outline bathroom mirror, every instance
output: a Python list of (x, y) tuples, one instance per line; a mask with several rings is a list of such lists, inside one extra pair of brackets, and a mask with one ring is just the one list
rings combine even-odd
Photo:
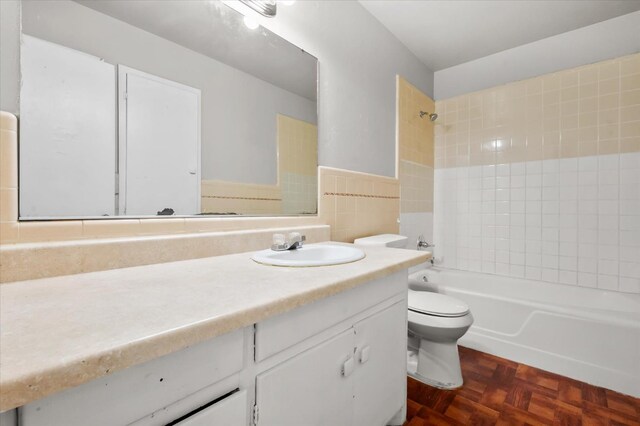
[(317, 209), (317, 59), (262, 27), (248, 28), (241, 14), (220, 1), (146, 0), (22, 0), (22, 17), (20, 115), (20, 219), (83, 218), (89, 217), (191, 215), (286, 215), (315, 214)]

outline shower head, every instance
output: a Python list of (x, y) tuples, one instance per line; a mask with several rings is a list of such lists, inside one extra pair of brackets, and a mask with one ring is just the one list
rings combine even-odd
[(430, 121), (435, 122), (438, 117), (438, 114), (434, 113), (429, 113), (424, 111), (420, 111), (420, 117), (423, 118), (426, 114), (430, 120)]

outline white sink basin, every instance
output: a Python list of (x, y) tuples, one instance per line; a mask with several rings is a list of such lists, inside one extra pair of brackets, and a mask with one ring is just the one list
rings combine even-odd
[(275, 266), (300, 267), (322, 266), (335, 265), (353, 262), (363, 259), (366, 255), (363, 251), (355, 247), (327, 244), (317, 244), (302, 247), (294, 250), (278, 251), (274, 251), (270, 249), (260, 251), (253, 254), (252, 259), (258, 263)]

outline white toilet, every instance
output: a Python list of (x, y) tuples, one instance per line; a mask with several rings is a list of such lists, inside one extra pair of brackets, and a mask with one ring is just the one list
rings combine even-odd
[[(467, 303), (449, 296), (428, 291), (418, 291), (409, 289), (408, 300), (408, 324), (410, 340), (408, 358), (408, 374), (418, 380), (432, 386), (445, 389), (451, 389), (459, 387), (463, 384), (457, 345), (457, 341), (465, 334), (474, 321)], [(354, 240), (354, 244), (365, 246), (381, 246), (401, 248), (405, 248), (407, 243), (407, 237), (393, 234), (383, 234)]]

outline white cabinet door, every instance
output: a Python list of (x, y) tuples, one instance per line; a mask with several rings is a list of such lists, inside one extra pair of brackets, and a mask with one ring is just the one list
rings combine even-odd
[(188, 215), (200, 213), (200, 90), (135, 70), (119, 66), (119, 88), (121, 101), (120, 118), (120, 214), (133, 215), (154, 215), (166, 208), (174, 209), (175, 214)]
[(354, 386), (354, 425), (383, 425), (397, 413), (406, 401), (406, 334), (407, 310), (406, 301), (401, 301), (355, 324), (356, 351), (355, 355), (357, 366), (353, 374)]
[(329, 340), (257, 376), (256, 381), (256, 400), (259, 426), (336, 426), (351, 425), (353, 417), (353, 389), (352, 376), (354, 364), (354, 338), (353, 329), (349, 329)]

